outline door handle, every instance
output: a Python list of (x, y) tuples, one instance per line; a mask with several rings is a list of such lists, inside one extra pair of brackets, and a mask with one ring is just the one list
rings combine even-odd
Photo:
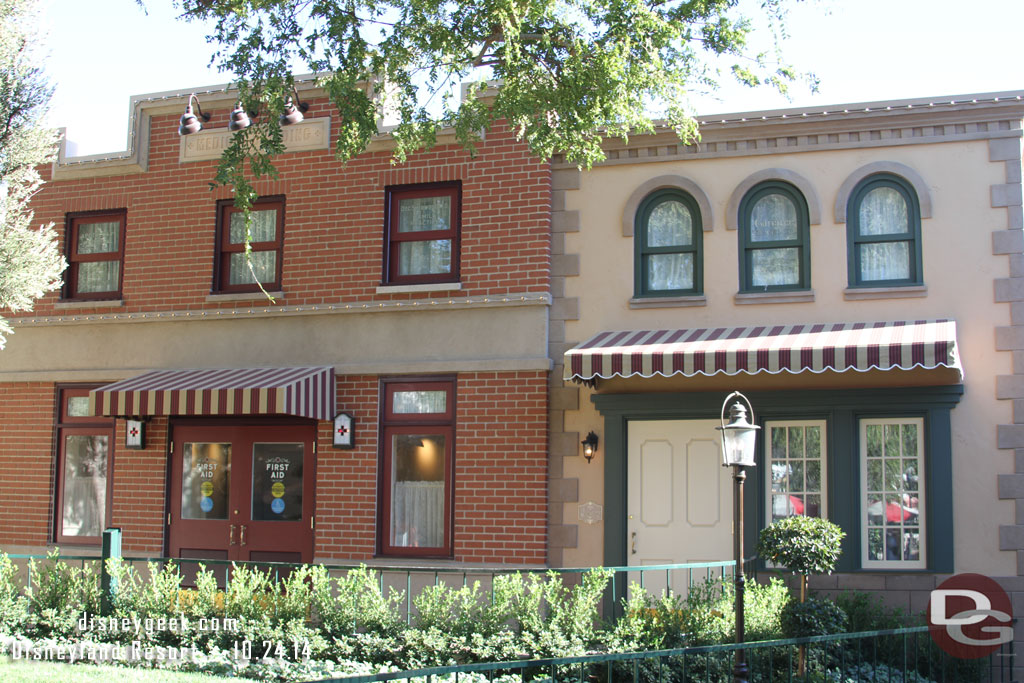
[(240, 546), (246, 546), (246, 529), (247, 529), (246, 525), (241, 525), (240, 538)]
[(631, 554), (637, 554), (637, 533), (635, 530), (631, 535)]
[(233, 546), (235, 543), (234, 537), (236, 525), (232, 524), (229, 527), (229, 545)]

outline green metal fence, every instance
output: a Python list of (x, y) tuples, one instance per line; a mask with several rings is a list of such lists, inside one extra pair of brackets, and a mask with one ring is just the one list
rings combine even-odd
[[(796, 682), (861, 683), (1009, 683), (1014, 680), (1012, 643), (1001, 646), (1000, 650), (977, 660), (954, 659), (941, 651), (932, 641), (926, 626), (908, 628), (749, 643), (690, 647), (670, 650), (590, 655), (586, 656), (491, 663), (479, 663), (326, 679), (320, 683), (373, 683), (389, 681), (440, 683), (477, 683), (505, 677), (506, 683), (517, 680), (539, 683), (722, 683), (733, 680), (733, 665), (737, 649), (745, 650), (750, 683)], [(802, 645), (806, 651), (805, 671), (799, 671), (798, 653)]]

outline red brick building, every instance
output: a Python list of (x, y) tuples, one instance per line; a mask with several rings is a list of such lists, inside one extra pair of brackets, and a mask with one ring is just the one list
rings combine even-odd
[[(491, 131), (472, 157), (448, 140), (395, 166), (384, 135), (357, 159), (342, 165), (331, 154), (338, 122), (324, 94), (310, 87), (299, 92), (310, 105), (303, 122), (284, 129), (287, 152), (276, 160), (280, 178), (256, 184), (261, 200), (254, 206), (252, 272), (241, 253), (244, 229), (225, 188), (210, 189), (234, 98), (222, 89), (198, 96), (212, 118), (201, 133), (179, 137), (178, 124), (189, 94), (176, 93), (134, 97), (129, 150), (114, 155), (60, 159), (45, 174), (46, 184), (35, 200), (36, 219), (59, 226), (69, 262), (63, 291), (42, 298), (31, 313), (11, 317), (15, 330), (0, 358), (0, 472), (7, 495), (0, 498), (0, 549), (38, 552), (55, 543), (77, 551), (97, 547), (102, 527), (122, 527), (125, 551), (134, 554), (296, 561), (364, 561), (373, 558), (424, 558), (470, 563), (543, 564), (547, 553), (548, 312), (550, 292), (550, 171), (507, 131)], [(269, 301), (254, 283), (254, 273), (274, 298)]]

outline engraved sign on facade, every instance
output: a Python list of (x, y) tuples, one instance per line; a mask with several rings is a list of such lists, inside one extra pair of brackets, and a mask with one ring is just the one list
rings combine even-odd
[(587, 502), (578, 505), (578, 514), (579, 520), (591, 525), (598, 523), (603, 521), (603, 506), (593, 502)]
[[(179, 162), (186, 162), (218, 159), (231, 140), (232, 132), (225, 129), (207, 129), (194, 134), (180, 137)], [(295, 125), (282, 127), (283, 140), (286, 152), (317, 150), (328, 148), (330, 136), (330, 118), (307, 119)]]

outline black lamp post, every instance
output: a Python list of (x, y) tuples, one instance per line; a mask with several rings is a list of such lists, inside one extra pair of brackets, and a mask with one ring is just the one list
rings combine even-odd
[[(754, 466), (756, 432), (760, 427), (753, 423), (753, 409), (748, 399), (739, 392), (732, 392), (723, 402), (721, 417), (722, 444), (723, 466), (733, 467), (734, 491), (734, 507), (735, 607), (735, 644), (742, 645), (745, 639), (744, 602), (745, 578), (743, 564), (743, 544), (744, 524), (743, 489), (746, 476), (745, 468)], [(736, 648), (733, 676), (734, 683), (746, 683), (748, 679), (748, 668), (744, 649)], [(747, 421), (747, 411), (740, 399), (750, 407), (751, 421)], [(725, 424), (725, 409), (729, 408), (729, 423)], [(735, 397), (736, 401), (730, 407), (728, 402)]]

